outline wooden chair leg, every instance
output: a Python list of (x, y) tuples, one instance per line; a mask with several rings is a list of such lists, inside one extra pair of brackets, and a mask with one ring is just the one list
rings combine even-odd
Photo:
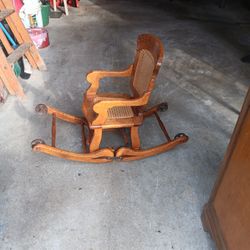
[(131, 136), (132, 148), (136, 150), (140, 149), (140, 139), (139, 135), (138, 130), (139, 127), (137, 126), (135, 127), (131, 127)]
[(94, 151), (98, 150), (101, 142), (102, 136), (102, 128), (97, 128), (99, 129), (94, 129), (90, 144), (89, 148), (90, 152), (94, 152)]

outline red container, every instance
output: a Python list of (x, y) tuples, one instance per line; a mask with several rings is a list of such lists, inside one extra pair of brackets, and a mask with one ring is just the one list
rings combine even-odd
[[(79, 7), (79, 0), (67, 0), (68, 5), (72, 6), (73, 7)], [(56, 0), (56, 6), (58, 7), (62, 5), (63, 4), (63, 0)], [(53, 8), (54, 8), (53, 1), (54, 0), (50, 0), (50, 4), (52, 7)]]
[(12, 0), (14, 7), (16, 12), (19, 13), (19, 10), (22, 8), (23, 4), (22, 0)]
[[(59, 7), (60, 6), (62, 1), (60, 0), (56, 0), (56, 6)], [(54, 0), (50, 0), (50, 4), (52, 8), (54, 8), (53, 1)]]
[(48, 47), (50, 43), (49, 41), (49, 37), (48, 32), (45, 28), (31, 28), (29, 29), (28, 30), (29, 34), (36, 47), (40, 49)]

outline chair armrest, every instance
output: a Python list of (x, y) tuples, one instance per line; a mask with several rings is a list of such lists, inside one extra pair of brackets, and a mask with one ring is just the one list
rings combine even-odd
[(146, 104), (147, 104), (150, 94), (151, 93), (147, 92), (141, 97), (133, 99), (123, 100), (125, 99), (108, 100), (100, 101), (95, 104), (94, 103), (93, 109), (98, 115), (96, 119), (94, 120), (93, 124), (95, 125), (99, 124), (103, 124), (107, 118), (107, 110), (113, 107), (130, 106), (142, 106)]
[(130, 65), (128, 68), (122, 71), (92, 71), (88, 73), (87, 72), (86, 78), (87, 80), (90, 84), (91, 85), (87, 91), (87, 95), (95, 95), (100, 83), (100, 79), (107, 77), (127, 77), (131, 76), (132, 72), (133, 65)]

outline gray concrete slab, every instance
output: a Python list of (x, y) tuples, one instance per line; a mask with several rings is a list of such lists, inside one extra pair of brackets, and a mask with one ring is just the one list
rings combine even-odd
[[(95, 1), (81, 0), (81, 7), (77, 9), (70, 9), (70, 16), (52, 20), (48, 28), (50, 36), (51, 46), (41, 51), (48, 68), (47, 72), (34, 72), (28, 81), (22, 81), (27, 97), (23, 102), (11, 96), (4, 105), (0, 107), (0, 191), (0, 249), (53, 249), (138, 250), (142, 249), (173, 250), (202, 250), (215, 249), (214, 244), (202, 228), (200, 217), (203, 205), (207, 201), (243, 101), (250, 79), (249, 66), (241, 63), (239, 59), (250, 48), (238, 42), (248, 28), (233, 24), (208, 22), (189, 19), (190, 6), (184, 6), (185, 19), (179, 17), (184, 15), (177, 2), (158, 6), (149, 2), (145, 6), (141, 2), (129, 1)], [(181, 131), (191, 136), (189, 142), (165, 154), (130, 163), (114, 162), (110, 164), (87, 164), (69, 161), (31, 152), (30, 143), (34, 138), (42, 138), (50, 142), (50, 118), (36, 115), (33, 108), (39, 103), (45, 103), (72, 114), (81, 115), (82, 94), (88, 86), (85, 80), (85, 74), (91, 69), (123, 69), (133, 60), (136, 36), (144, 32), (152, 33), (159, 36), (165, 44), (166, 56), (150, 104), (168, 100), (169, 110), (165, 113), (161, 113), (162, 120), (166, 123), (172, 136)], [(80, 128), (58, 121), (58, 145), (70, 149), (81, 152)], [(143, 146), (154, 146), (163, 140), (161, 132), (152, 132), (156, 124), (154, 120), (147, 120), (140, 131), (143, 136)], [(102, 90), (128, 91), (127, 82), (110, 80), (103, 83)], [(104, 145), (120, 145), (122, 141), (118, 134), (107, 133)], [(211, 12), (215, 7), (208, 6), (206, 10), (202, 9), (202, 17)], [(230, 9), (226, 9), (226, 17), (230, 18)], [(195, 14), (200, 12), (197, 6)]]

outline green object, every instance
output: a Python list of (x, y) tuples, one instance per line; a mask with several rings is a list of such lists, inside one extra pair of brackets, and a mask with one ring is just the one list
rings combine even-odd
[(49, 23), (50, 9), (50, 5), (48, 4), (44, 5), (41, 5), (41, 10), (43, 25), (44, 27), (48, 25)]
[(14, 65), (14, 68), (13, 69), (16, 76), (19, 77), (21, 73), (21, 68), (18, 62), (17, 61)]

